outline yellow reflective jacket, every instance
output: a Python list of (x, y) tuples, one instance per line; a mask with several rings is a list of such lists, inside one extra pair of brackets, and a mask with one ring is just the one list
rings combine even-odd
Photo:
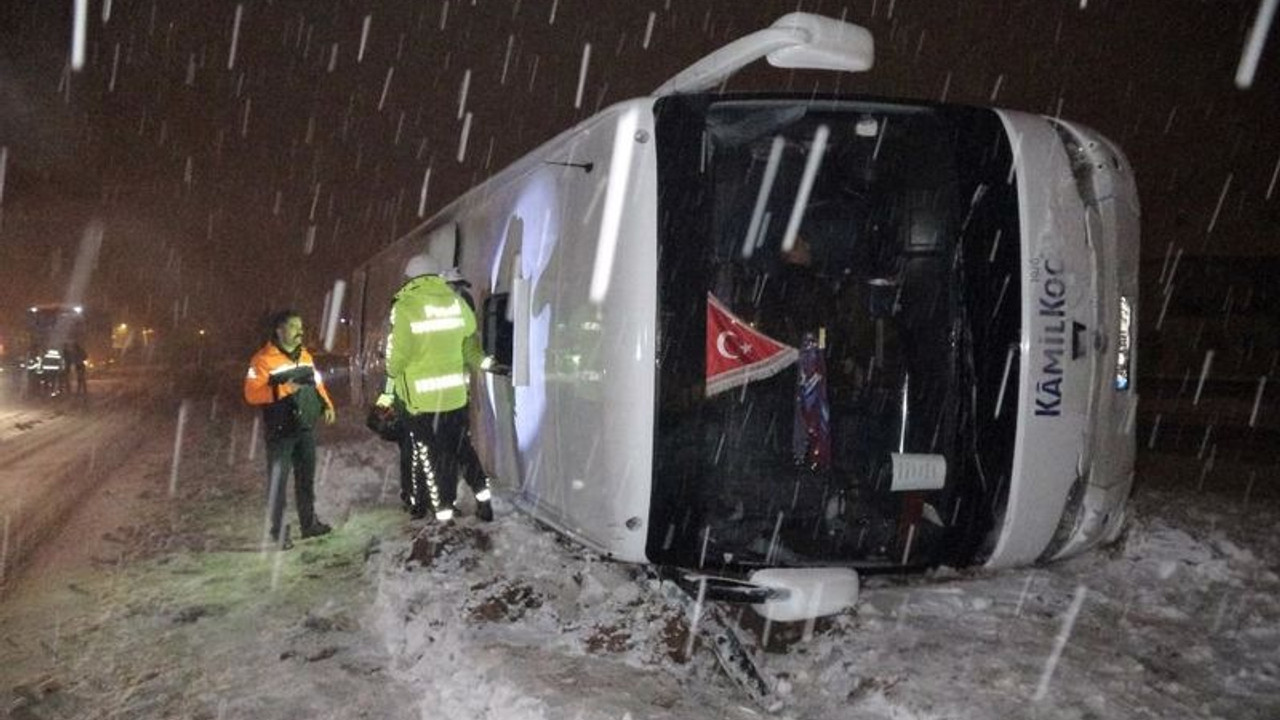
[(466, 302), (439, 276), (427, 275), (411, 279), (398, 291), (393, 301), (390, 316), (390, 329), (386, 349), (387, 392), (394, 394), (411, 414), (445, 412), (464, 407), (468, 399), (468, 369), (479, 369), (484, 358), (477, 334), (474, 314)]

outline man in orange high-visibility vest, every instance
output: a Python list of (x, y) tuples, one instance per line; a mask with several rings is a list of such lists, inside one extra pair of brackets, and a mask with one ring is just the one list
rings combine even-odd
[(294, 488), (301, 536), (306, 538), (327, 534), (332, 528), (317, 518), (314, 508), (315, 446), (314, 426), (320, 417), (331, 425), (336, 419), (334, 405), (311, 355), (302, 344), (304, 322), (295, 311), (282, 311), (272, 318), (272, 337), (253, 355), (244, 383), (244, 397), (249, 404), (263, 408), (268, 464), (268, 505), (269, 535), (272, 541), (287, 547), (287, 536), (281, 533), (285, 501), (284, 489), (291, 469), (295, 480)]

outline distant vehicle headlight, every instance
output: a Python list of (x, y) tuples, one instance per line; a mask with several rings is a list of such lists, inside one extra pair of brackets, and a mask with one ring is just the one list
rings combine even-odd
[(1132, 314), (1131, 304), (1128, 296), (1121, 296), (1117, 353), (1116, 354), (1116, 365), (1115, 388), (1119, 391), (1129, 390), (1130, 385), (1131, 361), (1131, 348), (1132, 338), (1131, 334)]

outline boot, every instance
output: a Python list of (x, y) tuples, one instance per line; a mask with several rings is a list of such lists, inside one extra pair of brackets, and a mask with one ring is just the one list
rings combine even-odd
[(302, 538), (308, 538), (322, 536), (329, 533), (333, 529), (329, 525), (318, 520), (311, 524), (302, 528), (301, 533)]
[(290, 536), (291, 526), (286, 523), (283, 529), (283, 534), (279, 531), (273, 531), (269, 533), (271, 544), (281, 550), (289, 550), (294, 546)]

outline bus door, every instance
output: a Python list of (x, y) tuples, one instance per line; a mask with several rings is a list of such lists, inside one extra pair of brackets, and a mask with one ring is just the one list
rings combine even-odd
[(486, 374), (488, 387), (485, 425), (492, 428), (493, 447), (488, 448), (488, 465), (500, 483), (510, 490), (523, 489), (523, 473), (518, 449), (520, 445), (515, 419), (516, 411), (516, 387), (528, 385), (527, 322), (517, 322), (517, 313), (527, 313), (527, 282), (521, 272), (521, 254), (523, 246), (524, 221), (516, 214), (508, 220), (503, 245), (492, 280), (491, 292), (483, 301), (482, 321), (482, 336), (485, 353), (512, 370), (510, 375)]

